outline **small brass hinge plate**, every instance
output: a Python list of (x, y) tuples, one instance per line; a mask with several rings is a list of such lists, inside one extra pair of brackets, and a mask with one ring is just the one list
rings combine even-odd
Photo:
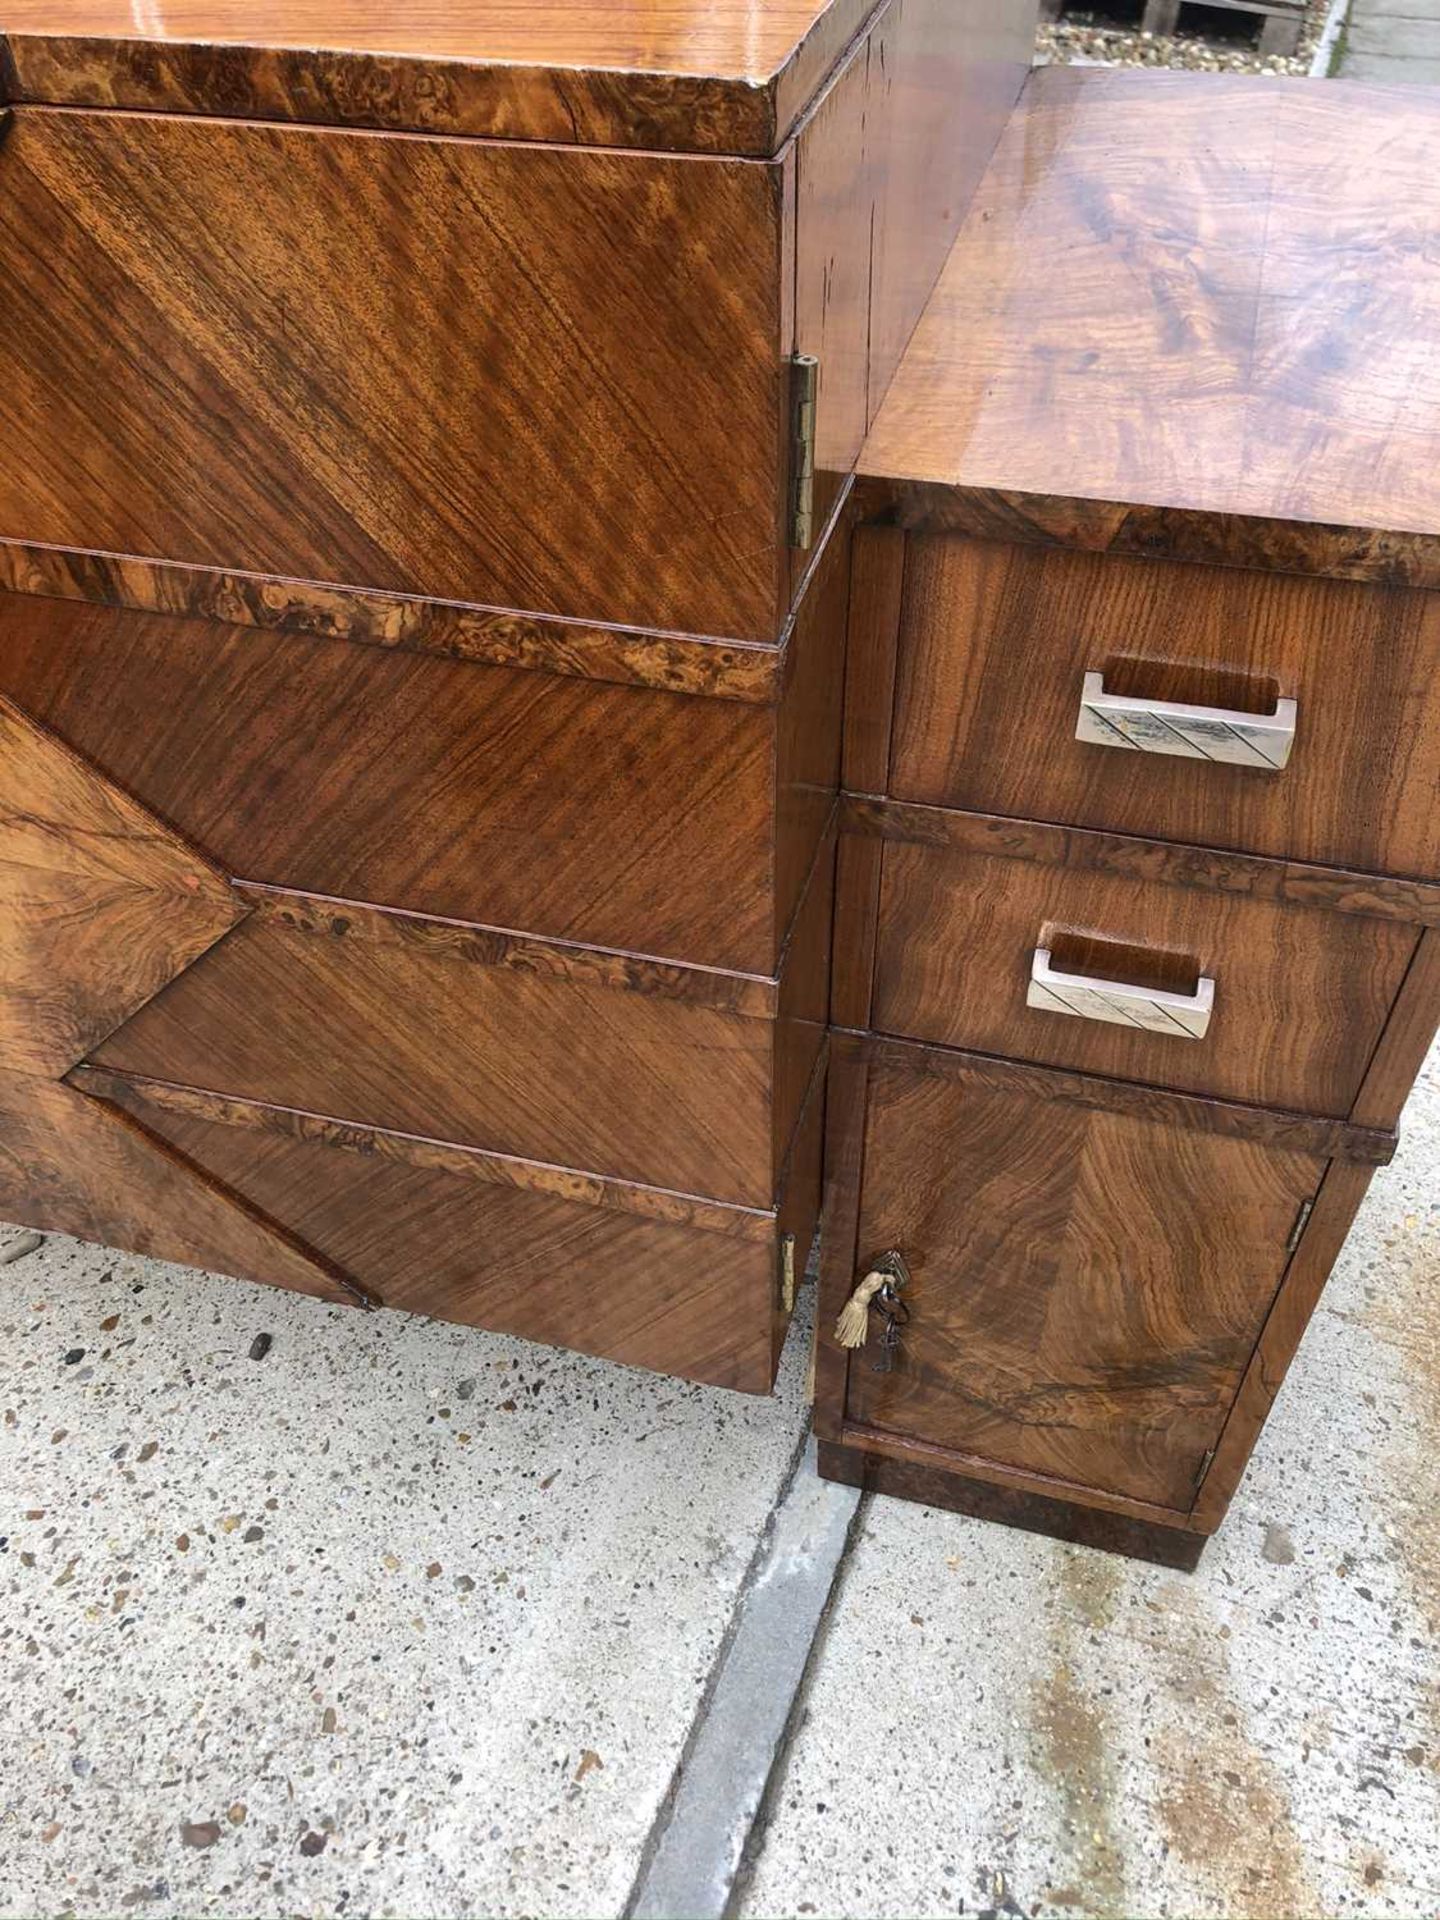
[(780, 1275), (782, 1308), (787, 1315), (793, 1312), (796, 1302), (797, 1286), (796, 1263), (796, 1236), (791, 1232), (783, 1236), (780, 1247)]
[(818, 392), (818, 360), (812, 355), (797, 354), (791, 357), (790, 483), (789, 546), (797, 550), (808, 550), (814, 538), (815, 455), (816, 451), (816, 415)]
[(1287, 1254), (1293, 1254), (1299, 1245), (1314, 1208), (1314, 1198), (1303, 1201), (1286, 1244), (1285, 1250)]

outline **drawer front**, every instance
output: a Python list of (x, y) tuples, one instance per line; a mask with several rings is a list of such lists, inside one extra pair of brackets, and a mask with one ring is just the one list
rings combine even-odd
[(341, 1270), (382, 1306), (514, 1335), (711, 1384), (759, 1393), (770, 1390), (785, 1322), (781, 1232), (808, 1248), (818, 1200), (818, 1172), (811, 1152), (780, 1215), (710, 1207), (463, 1153), (431, 1142), (340, 1128), (319, 1129), (315, 1138), (272, 1131), (270, 1116), (233, 1111), (223, 1120), (156, 1104), (141, 1088), (130, 1094), (116, 1076), (101, 1075), (97, 1084), (177, 1152)]
[(1235, 1100), (1337, 1117), (1348, 1114), (1417, 943), (1414, 927), (1161, 882), (943, 847), (888, 842), (884, 845), (873, 1020), (880, 1030), (911, 1038)]
[(908, 544), (890, 789), (898, 798), (1427, 879), (1440, 872), (1440, 593), (993, 544), (950, 536), (916, 536)]
[[(262, 896), (262, 908), (187, 970), (90, 1056), (107, 1069), (759, 1207), (773, 1201), (776, 1162), (797, 1117), (774, 1110), (776, 1022), (763, 994), (746, 981), (633, 966), (618, 957), (506, 941), (448, 924), (366, 912), (345, 903), (295, 900)], [(786, 1073), (792, 1109), (809, 1077), (802, 1060)], [(823, 1029), (809, 1022), (811, 1063)], [(712, 1005), (681, 997), (701, 990), (714, 996)]]
[[(224, 872), (249, 880), (723, 967), (773, 972), (779, 914), (771, 885), (776, 827), (776, 709), (189, 619), (0, 593), (0, 691), (207, 853)], [(787, 828), (790, 865), (804, 873), (818, 828), (808, 812)], [(840, 634), (815, 632), (813, 645), (837, 645)]]
[(146, 115), (18, 107), (0, 148), (0, 408), (8, 454), (0, 473), (0, 534), (18, 539), (694, 633), (774, 639), (781, 603), (780, 207), (774, 169), (754, 163)]
[(1249, 1142), (946, 1080), (887, 1064), (871, 1069), (856, 1277), (890, 1249), (901, 1252), (911, 1272), (903, 1297), (909, 1315), (888, 1371), (877, 1371), (877, 1334), (850, 1361), (845, 1392), (846, 1423), (955, 1458), (1182, 1512), (1188, 1510), (1282, 1276), (1300, 1208), (1317, 1190), (1325, 1162)]

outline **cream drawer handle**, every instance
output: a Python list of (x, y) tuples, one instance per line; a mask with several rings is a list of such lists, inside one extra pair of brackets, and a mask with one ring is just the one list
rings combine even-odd
[(1050, 950), (1041, 946), (1034, 951), (1026, 1004), (1033, 1009), (1091, 1019), (1178, 1037), (1205, 1038), (1214, 1007), (1215, 982), (1202, 976), (1193, 995), (1188, 996), (1060, 972), (1052, 967)]
[(1297, 701), (1279, 698), (1273, 715), (1260, 715), (1184, 703), (1135, 699), (1105, 692), (1103, 673), (1085, 672), (1076, 739), (1091, 744), (1278, 771), (1287, 767), (1296, 731)]

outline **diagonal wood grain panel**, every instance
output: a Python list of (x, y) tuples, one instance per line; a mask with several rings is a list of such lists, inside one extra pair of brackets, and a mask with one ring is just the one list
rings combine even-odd
[(8, 702), (0, 698), (0, 1068), (56, 1078), (75, 1064), (246, 916), (246, 903), (205, 859), (84, 760)]
[(0, 147), (0, 408), (8, 454), (0, 475), (0, 532), (8, 537), (689, 633), (773, 641), (781, 624), (781, 368), (778, 195), (774, 169), (756, 163), (20, 106)]
[(365, 1296), (330, 1259), (317, 1254), (117, 1107), (59, 1083), (0, 1073), (0, 1216), (168, 1261), (285, 1287), (341, 1304), (365, 1303)]

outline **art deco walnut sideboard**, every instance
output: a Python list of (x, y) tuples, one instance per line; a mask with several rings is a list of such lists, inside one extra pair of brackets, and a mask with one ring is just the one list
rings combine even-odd
[[(800, 0), (427, 9), (423, 34), (399, 9), (196, 1), (166, 30), (107, 0), (3, 0), (0, 133), (0, 1216), (365, 1306), (415, 1310), (750, 1392), (768, 1391), (825, 1192), (816, 1416), (823, 1472), (1186, 1563), (1217, 1524), (1440, 1013), (1440, 652), (1435, 111), (1423, 97), (1309, 85), (1027, 70), (1034, 9), (1010, 0)], [(1336, 113), (1366, 153), (1359, 183), (1336, 172)]]

